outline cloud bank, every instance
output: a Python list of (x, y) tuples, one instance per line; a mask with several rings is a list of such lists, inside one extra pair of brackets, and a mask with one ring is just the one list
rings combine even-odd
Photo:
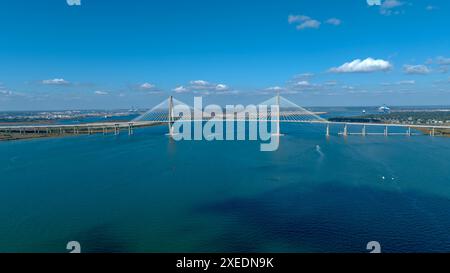
[(431, 71), (427, 66), (423, 65), (404, 65), (403, 69), (406, 74), (420, 74), (424, 75), (425, 74), (429, 74)]
[(374, 59), (370, 57), (364, 60), (356, 59), (350, 62), (345, 63), (338, 67), (334, 67), (329, 70), (330, 72), (339, 73), (367, 73), (381, 71), (385, 71), (389, 70), (393, 67), (390, 62), (380, 59)]

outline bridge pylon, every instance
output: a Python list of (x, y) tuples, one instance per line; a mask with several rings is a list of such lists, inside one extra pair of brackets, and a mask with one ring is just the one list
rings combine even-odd
[(280, 104), (281, 99), (280, 94), (278, 91), (276, 98), (276, 109), (277, 107), (275, 119), (276, 123), (276, 132), (271, 135), (275, 136), (283, 136), (283, 134), (281, 134), (280, 123), (281, 116), (280, 113)]
[(174, 134), (174, 130), (173, 126), (174, 122), (173, 111), (173, 96), (169, 96), (168, 101), (169, 106), (168, 113), (168, 127), (169, 131), (168, 135), (171, 137), (173, 137)]

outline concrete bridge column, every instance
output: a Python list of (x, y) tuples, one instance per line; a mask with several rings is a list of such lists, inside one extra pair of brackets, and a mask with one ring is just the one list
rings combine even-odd
[(366, 125), (364, 125), (362, 129), (362, 136), (366, 136)]
[(326, 136), (329, 137), (330, 135), (330, 126), (331, 125), (327, 124), (326, 129)]
[(387, 136), (388, 136), (389, 132), (388, 131), (388, 126), (386, 126), (384, 131), (384, 135)]
[(168, 100), (169, 105), (168, 114), (168, 127), (169, 131), (168, 135), (171, 136), (173, 136), (174, 132), (173, 131), (173, 100), (173, 96), (169, 96), (169, 102)]
[(129, 135), (133, 135), (134, 133), (133, 127), (133, 123), (129, 123), (128, 126), (129, 124), (128, 133)]
[(343, 136), (348, 136), (348, 125), (346, 124), (345, 123), (344, 128)]

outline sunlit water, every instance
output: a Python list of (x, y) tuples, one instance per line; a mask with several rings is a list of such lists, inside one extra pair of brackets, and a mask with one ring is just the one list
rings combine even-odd
[(423, 136), (351, 136), (344, 138), (336, 135), (341, 128), (333, 127), (331, 137), (326, 139), (324, 126), (282, 124), (284, 134), (277, 152), (260, 152), (260, 143), (245, 141), (196, 142), (192, 141), (173, 142), (165, 135), (167, 127), (156, 127), (137, 130), (133, 136), (98, 135), (21, 141), (0, 143), (0, 252), (65, 252), (67, 241), (78, 240), (84, 252), (343, 252), (367, 252), (366, 247), (368, 241), (379, 241), (384, 252), (450, 251), (450, 138)]

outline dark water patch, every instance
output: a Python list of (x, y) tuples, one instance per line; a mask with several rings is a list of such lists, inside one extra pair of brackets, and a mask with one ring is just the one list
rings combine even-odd
[(84, 253), (122, 253), (133, 252), (133, 244), (134, 238), (129, 238), (133, 236), (123, 236), (126, 234), (115, 231), (113, 226), (106, 224), (98, 225), (84, 231), (76, 233), (71, 237), (76, 239), (81, 245), (82, 251)]
[[(314, 249), (321, 252), (365, 252), (366, 243), (373, 240), (381, 242), (384, 252), (450, 252), (450, 239), (448, 231), (450, 227), (450, 221), (448, 217), (450, 206), (450, 199), (414, 192), (401, 193), (389, 191), (384, 191), (364, 186), (356, 187), (346, 187), (336, 181), (332, 181), (312, 188), (308, 191), (300, 191), (296, 185), (289, 185), (251, 197), (243, 198), (233, 198), (220, 202), (207, 204), (198, 208), (198, 212), (220, 214), (230, 217), (237, 217), (239, 220), (234, 233), (228, 233), (216, 239), (224, 241), (228, 237), (232, 238), (238, 234), (241, 227), (252, 229), (259, 234), (257, 240), (261, 241), (274, 240), (287, 247), (286, 251), (295, 251), (299, 248)], [(242, 242), (249, 242), (248, 238), (243, 238)]]

